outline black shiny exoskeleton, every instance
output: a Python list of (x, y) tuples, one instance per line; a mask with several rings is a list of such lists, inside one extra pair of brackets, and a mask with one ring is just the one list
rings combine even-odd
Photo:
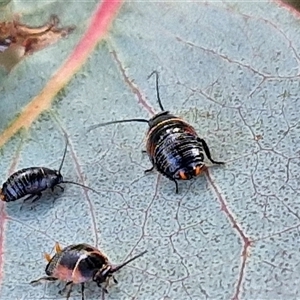
[(2, 201), (9, 202), (17, 200), (26, 196), (29, 196), (23, 200), (25, 201), (31, 199), (33, 202), (39, 199), (42, 195), (42, 191), (50, 188), (53, 192), (54, 187), (57, 186), (63, 189), (59, 184), (64, 183), (69, 183), (77, 185), (91, 190), (97, 193), (94, 189), (78, 183), (70, 181), (65, 181), (62, 176), (61, 171), (66, 154), (68, 142), (66, 144), (62, 160), (60, 166), (58, 170), (53, 170), (48, 168), (42, 167), (35, 167), (25, 168), (18, 171), (9, 176), (6, 182), (4, 182), (0, 191), (0, 198)]
[(164, 110), (160, 98), (158, 84), (158, 72), (154, 71), (149, 77), (156, 74), (156, 89), (158, 102), (162, 111), (153, 116), (150, 120), (142, 119), (136, 119), (120, 120), (103, 123), (92, 126), (89, 130), (106, 125), (119, 123), (132, 122), (147, 122), (149, 126), (146, 139), (146, 151), (152, 163), (152, 168), (144, 172), (152, 171), (155, 168), (159, 172), (171, 180), (175, 182), (176, 188), (176, 193), (178, 193), (178, 185), (177, 180), (188, 180), (201, 174), (205, 169), (213, 164), (224, 164), (224, 162), (216, 161), (212, 159), (209, 149), (204, 139), (200, 138), (192, 126), (182, 119)]
[(84, 299), (84, 282), (93, 281), (100, 287), (102, 283), (106, 283), (103, 289), (107, 294), (107, 286), (111, 277), (116, 284), (117, 280), (113, 276), (114, 273), (132, 261), (145, 254), (147, 250), (118, 265), (114, 265), (110, 263), (108, 257), (102, 252), (96, 248), (87, 244), (77, 244), (68, 246), (62, 249), (57, 242), (55, 248), (57, 253), (51, 258), (50, 254), (45, 254), (45, 257), (48, 262), (45, 271), (47, 275), (29, 283), (34, 284), (41, 281), (54, 281), (58, 280), (66, 282), (65, 287), (59, 292), (62, 293), (68, 286), (70, 287), (67, 298), (69, 297), (72, 285), (80, 283), (82, 288), (82, 299)]

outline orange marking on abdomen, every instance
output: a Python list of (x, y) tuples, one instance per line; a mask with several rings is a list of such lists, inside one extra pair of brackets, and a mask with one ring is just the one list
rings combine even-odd
[(179, 173), (180, 179), (185, 180), (187, 180), (187, 177), (184, 171), (180, 171)]
[(52, 276), (59, 279), (59, 280), (64, 281), (73, 281), (72, 274), (73, 274), (73, 270), (69, 269), (66, 267), (58, 264), (55, 268), (55, 269), (51, 275)]
[(0, 189), (0, 200), (5, 201), (6, 201), (6, 196), (2, 193), (2, 189)]
[(203, 167), (198, 165), (198, 167), (197, 165), (194, 169), (194, 172), (195, 176), (199, 176), (202, 172)]

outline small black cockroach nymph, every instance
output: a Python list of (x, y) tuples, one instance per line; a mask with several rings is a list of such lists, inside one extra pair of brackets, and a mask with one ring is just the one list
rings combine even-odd
[(63, 191), (63, 187), (58, 184), (67, 183), (74, 184), (93, 191), (93, 192), (98, 193), (98, 192), (91, 188), (76, 182), (63, 180), (63, 177), (61, 173), (61, 169), (63, 165), (65, 158), (68, 144), (68, 140), (66, 140), (66, 144), (62, 160), (59, 169), (55, 170), (44, 167), (35, 167), (25, 168), (18, 171), (9, 176), (6, 182), (4, 182), (0, 191), (0, 198), (2, 201), (9, 202), (17, 200), (27, 196), (24, 200), (25, 201), (32, 199), (32, 203), (33, 202), (39, 199), (42, 195), (42, 191), (49, 189), (53, 191), (55, 186), (60, 187)]
[(103, 283), (105, 283), (103, 289), (107, 294), (107, 288), (111, 277), (116, 284), (117, 282), (113, 275), (114, 273), (122, 268), (129, 263), (145, 254), (147, 250), (118, 265), (111, 264), (107, 256), (101, 251), (94, 247), (87, 244), (77, 244), (68, 246), (62, 249), (57, 242), (55, 246), (56, 254), (51, 258), (50, 254), (45, 254), (45, 257), (48, 262), (45, 271), (47, 276), (31, 281), (30, 284), (34, 284), (43, 281), (54, 281), (58, 280), (66, 282), (65, 287), (59, 292), (62, 293), (69, 285), (69, 289), (67, 299), (68, 299), (71, 292), (72, 285), (81, 283), (82, 300), (84, 300), (84, 283), (91, 281), (95, 281), (100, 288)]
[(150, 120), (142, 119), (133, 119), (112, 121), (95, 125), (90, 127), (89, 131), (95, 128), (111, 124), (130, 122), (143, 122), (148, 123), (149, 127), (146, 138), (146, 151), (152, 163), (152, 168), (144, 172), (152, 171), (154, 168), (159, 172), (171, 180), (175, 182), (176, 188), (176, 193), (178, 193), (178, 185), (177, 180), (188, 180), (201, 174), (205, 169), (213, 164), (224, 164), (224, 162), (216, 161), (212, 159), (209, 149), (204, 139), (200, 138), (193, 127), (181, 118), (171, 114), (169, 111), (165, 111), (162, 105), (159, 93), (158, 80), (158, 72), (154, 71), (149, 75), (149, 79), (154, 73), (156, 76), (156, 88), (157, 98), (161, 111), (153, 116)]

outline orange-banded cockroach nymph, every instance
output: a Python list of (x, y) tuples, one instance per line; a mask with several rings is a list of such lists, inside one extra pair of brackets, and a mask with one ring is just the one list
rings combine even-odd
[(178, 185), (177, 180), (188, 180), (201, 174), (205, 169), (213, 164), (224, 164), (224, 162), (216, 161), (212, 159), (209, 148), (204, 139), (200, 138), (193, 127), (181, 118), (171, 114), (169, 111), (165, 111), (162, 105), (159, 93), (158, 80), (158, 71), (153, 71), (148, 78), (155, 74), (156, 76), (156, 88), (157, 98), (161, 111), (153, 116), (150, 120), (137, 118), (132, 119), (112, 121), (94, 125), (89, 128), (89, 131), (102, 126), (113, 124), (131, 122), (141, 122), (148, 123), (149, 127), (146, 139), (146, 151), (152, 163), (152, 168), (144, 172), (152, 171), (154, 168), (159, 172), (174, 182), (176, 186), (176, 193), (178, 193)]
[(54, 281), (58, 280), (66, 282), (65, 287), (59, 292), (61, 293), (65, 291), (68, 286), (69, 288), (67, 299), (69, 298), (73, 284), (81, 284), (82, 300), (84, 300), (84, 284), (89, 281), (95, 281), (99, 287), (104, 283), (103, 291), (107, 293), (107, 287), (111, 278), (112, 278), (115, 284), (118, 281), (114, 278), (113, 274), (129, 263), (145, 254), (147, 250), (118, 265), (111, 264), (107, 256), (102, 252), (96, 248), (87, 244), (77, 244), (68, 246), (62, 249), (58, 243), (55, 244), (56, 254), (51, 258), (50, 254), (45, 254), (45, 257), (48, 262), (45, 270), (46, 276), (30, 282), (31, 285), (43, 281)]

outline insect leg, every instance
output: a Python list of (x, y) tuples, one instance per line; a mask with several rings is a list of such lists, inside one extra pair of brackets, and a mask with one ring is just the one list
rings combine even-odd
[(146, 169), (144, 172), (144, 173), (148, 173), (153, 171), (154, 170), (154, 166), (153, 165), (150, 169)]
[(212, 163), (217, 164), (225, 164), (225, 162), (216, 161), (212, 159), (209, 148), (208, 147), (208, 146), (204, 140), (204, 139), (199, 138), (197, 139), (203, 146), (204, 151), (207, 156), (207, 157)]
[(50, 281), (52, 282), (57, 280), (57, 278), (49, 276), (44, 276), (46, 277), (41, 277), (41, 278), (31, 281), (30, 284), (35, 284), (41, 281)]
[(179, 191), (178, 186), (178, 182), (174, 179), (170, 179), (175, 183), (176, 189), (175, 190), (177, 195)]
[(70, 296), (72, 289), (73, 286), (72, 281), (69, 285), (68, 282), (65, 287), (68, 286), (69, 286), (69, 289), (67, 294), (66, 297), (67, 300), (71, 297)]
[(112, 278), (115, 284), (119, 283), (118, 282), (114, 276), (112, 276)]
[(51, 188), (53, 193), (54, 189), (55, 186), (60, 188), (62, 192), (64, 192), (64, 188), (63, 187), (59, 185), (56, 185)]
[(31, 194), (27, 197), (24, 199), (24, 202), (29, 200), (32, 199), (32, 203), (36, 201), (41, 198), (42, 194), (43, 193), (39, 193), (35, 194)]
[(84, 290), (85, 288), (84, 283), (81, 283), (81, 290), (82, 296), (82, 300), (84, 300)]
[(176, 194), (180, 193), (179, 192), (178, 183), (176, 179), (170, 176), (164, 175), (165, 176), (170, 180), (174, 182), (176, 187), (175, 190)]
[(68, 287), (67, 300), (70, 296), (70, 294), (72, 289), (73, 281), (70, 281), (65, 284), (65, 285), (59, 292), (60, 295), (64, 293)]

